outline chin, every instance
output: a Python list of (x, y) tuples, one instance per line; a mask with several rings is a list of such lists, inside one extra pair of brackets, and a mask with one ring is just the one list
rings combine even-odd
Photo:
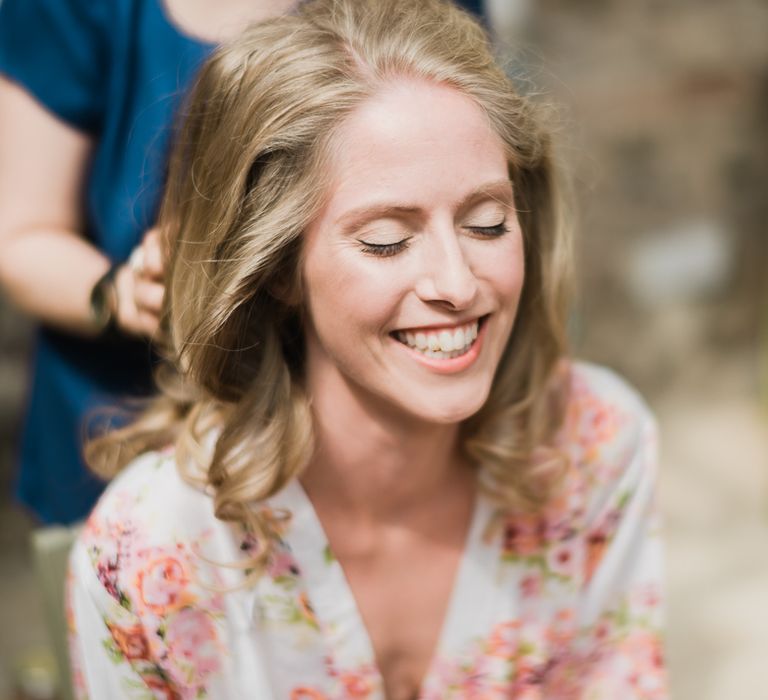
[(429, 406), (422, 406), (412, 408), (409, 412), (425, 422), (440, 425), (453, 425), (461, 423), (476, 414), (484, 405), (488, 397), (487, 391), (478, 396), (465, 397), (451, 401), (443, 399), (441, 403), (437, 401)]

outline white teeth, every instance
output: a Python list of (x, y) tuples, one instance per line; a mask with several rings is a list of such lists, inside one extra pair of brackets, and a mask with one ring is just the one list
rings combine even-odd
[(474, 321), (462, 327), (451, 330), (443, 330), (439, 332), (409, 331), (400, 331), (395, 334), (398, 340), (434, 359), (447, 359), (460, 356), (468, 351), (478, 334), (479, 321)]

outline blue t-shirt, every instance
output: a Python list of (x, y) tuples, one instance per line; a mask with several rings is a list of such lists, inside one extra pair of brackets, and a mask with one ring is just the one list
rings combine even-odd
[[(32, 94), (44, 107), (66, 123), (94, 137), (95, 149), (83, 196), (85, 216), (85, 235), (114, 262), (123, 262), (155, 221), (165, 172), (174, 114), (184, 93), (212, 46), (182, 34), (167, 18), (162, 0), (1, 0), (0, 5), (0, 71)], [(87, 514), (104, 487), (83, 465), (81, 450), (87, 416), (101, 406), (114, 405), (126, 397), (148, 395), (152, 390), (151, 371), (155, 359), (149, 344), (132, 338), (88, 340), (45, 327), (39, 330), (32, 363), (32, 382), (21, 443), (17, 495), (43, 522), (74, 522)], [(461, 4), (480, 15), (480, 0), (465, 0)]]
[[(95, 149), (84, 192), (85, 236), (115, 262), (123, 261), (155, 220), (165, 171), (174, 113), (184, 92), (211, 47), (180, 33), (169, 21), (160, 0), (3, 0), (0, 4), (0, 72), (22, 86), (49, 111), (72, 126), (95, 137)], [(101, 404), (113, 404), (120, 398), (150, 393), (153, 355), (148, 344), (134, 339), (87, 340), (42, 327), (38, 334), (32, 364), (32, 385), (22, 437), (18, 497), (45, 522), (71, 522), (86, 515), (104, 486), (87, 471), (80, 457), (85, 417)]]

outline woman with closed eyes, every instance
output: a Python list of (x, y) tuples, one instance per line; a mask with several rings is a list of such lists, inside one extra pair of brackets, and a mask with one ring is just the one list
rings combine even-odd
[(493, 59), (483, 30), (466, 13), (441, 0), (312, 0), (292, 16), (266, 21), (217, 51), (202, 71), (186, 109), (161, 217), (172, 250), (164, 321), (170, 339), (161, 395), (129, 424), (90, 445), (90, 462), (103, 473), (119, 473), (91, 516), (72, 554), (69, 593), (75, 675), (82, 696), (251, 698), (283, 700), (500, 698), (666, 698), (660, 639), (660, 552), (653, 504), (655, 423), (641, 399), (613, 373), (569, 358), (564, 336), (570, 255), (549, 136), (536, 106), (519, 95)]

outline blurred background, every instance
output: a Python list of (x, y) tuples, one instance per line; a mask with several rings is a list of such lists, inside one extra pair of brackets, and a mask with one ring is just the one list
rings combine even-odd
[[(502, 55), (514, 74), (526, 74), (525, 88), (560, 106), (562, 158), (575, 183), (579, 288), (572, 332), (577, 356), (612, 366), (640, 389), (657, 413), (662, 433), (661, 503), (667, 525), (668, 649), (673, 696), (677, 700), (764, 700), (768, 695), (768, 381), (768, 6), (765, 0), (531, 0), (487, 0)], [(47, 634), (28, 544), (33, 521), (11, 501), (14, 442), (26, 384), (31, 326), (0, 297), (0, 699), (11, 698), (14, 664), (47, 645)]]

